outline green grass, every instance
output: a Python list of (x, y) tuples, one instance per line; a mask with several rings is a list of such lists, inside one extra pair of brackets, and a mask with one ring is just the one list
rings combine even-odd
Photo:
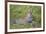
[(34, 21), (31, 22), (33, 23), (29, 23), (21, 24), (10, 24), (10, 29), (20, 29), (31, 28), (40, 28), (41, 26), (41, 24)]
[(22, 29), (27, 28), (31, 28), (33, 26), (30, 24), (10, 24), (10, 29)]

